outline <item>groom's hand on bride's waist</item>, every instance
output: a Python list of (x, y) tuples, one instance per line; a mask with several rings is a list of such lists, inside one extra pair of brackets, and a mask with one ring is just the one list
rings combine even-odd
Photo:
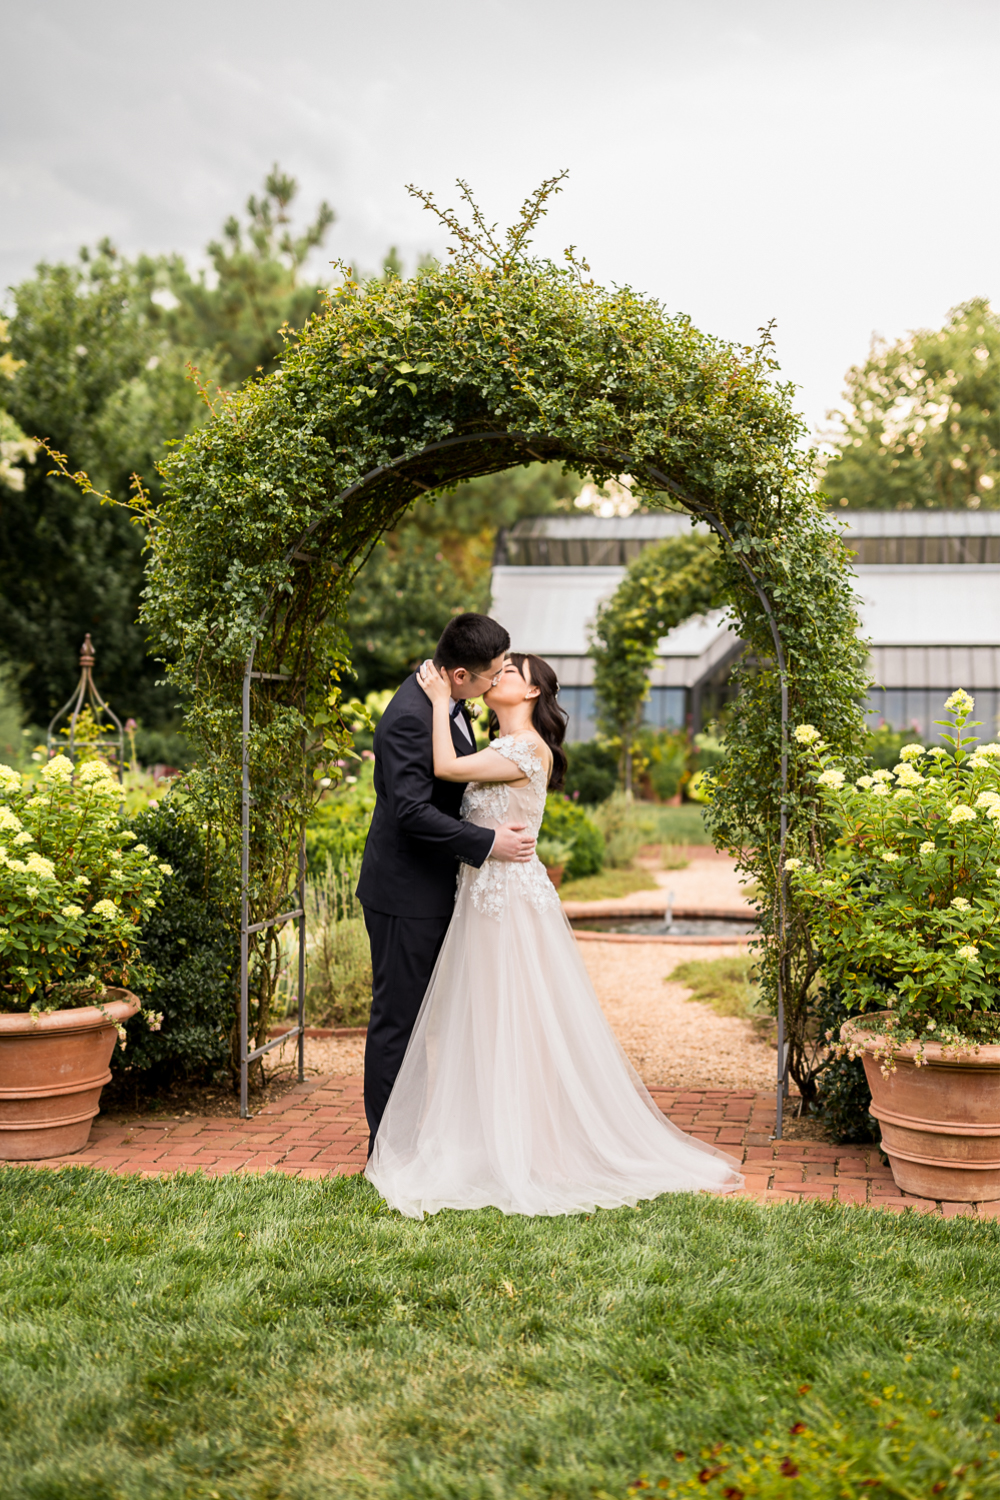
[(535, 848), (535, 839), (524, 824), (508, 824), (497, 827), (494, 843), (489, 858), (507, 862), (528, 862), (532, 858)]

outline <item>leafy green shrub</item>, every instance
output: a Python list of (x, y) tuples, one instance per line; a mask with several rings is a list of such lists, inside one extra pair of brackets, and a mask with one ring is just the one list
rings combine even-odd
[[(307, 1023), (320, 1026), (363, 1026), (369, 1021), (372, 995), (372, 972), (369, 941), (361, 907), (355, 894), (360, 865), (360, 854), (353, 859), (324, 865), (315, 877), (308, 880), (306, 891), (306, 966), (305, 1011)], [(281, 975), (278, 994), (285, 998), (278, 1014), (297, 1015), (298, 965), (298, 924), (287, 923), (281, 934)]]
[(568, 795), (586, 804), (597, 804), (607, 799), (616, 789), (618, 778), (618, 753), (613, 749), (594, 740), (566, 745), (568, 761), (565, 790)]
[(604, 838), (584, 809), (563, 793), (550, 792), (547, 796), (545, 812), (539, 834), (539, 838), (573, 844), (573, 854), (563, 876), (569, 882), (597, 873), (604, 865)]
[(606, 862), (613, 868), (626, 868), (630, 866), (642, 842), (645, 829), (636, 803), (623, 791), (617, 791), (593, 812), (593, 818), (604, 839)]
[[(849, 1144), (865, 1144), (880, 1139), (879, 1125), (870, 1112), (871, 1094), (861, 1059), (833, 1054), (818, 1079), (818, 1092), (815, 1108), (837, 1142)], [(823, 988), (816, 1008), (817, 1022), (821, 1035), (839, 1036), (841, 1025), (858, 1013), (849, 1009), (840, 990), (832, 987)]]
[(374, 759), (368, 754), (361, 762), (357, 775), (347, 777), (341, 787), (326, 794), (316, 807), (306, 829), (306, 849), (310, 870), (318, 874), (327, 863), (337, 865), (361, 859), (377, 796), (373, 785)]
[(686, 734), (667, 730), (646, 730), (639, 736), (635, 758), (637, 765), (640, 760), (646, 762), (640, 778), (659, 801), (668, 801), (677, 794), (687, 773), (690, 748)]
[(864, 747), (865, 756), (873, 769), (891, 769), (900, 761), (900, 751), (904, 745), (923, 743), (920, 735), (912, 731), (897, 731), (883, 724), (866, 736)]
[(200, 826), (178, 801), (168, 797), (161, 805), (151, 805), (132, 820), (131, 829), (157, 857), (169, 862), (175, 874), (165, 882), (161, 903), (144, 925), (141, 954), (154, 973), (147, 982), (132, 985), (144, 1004), (163, 1013), (162, 1029), (152, 1034), (135, 1018), (127, 1024), (128, 1045), (123, 1053), (117, 1048), (111, 1064), (117, 1075), (153, 1088), (175, 1077), (202, 1077), (228, 1065), (230, 1054), (229, 1036), (237, 1006), (239, 920), (234, 889), (228, 882)]

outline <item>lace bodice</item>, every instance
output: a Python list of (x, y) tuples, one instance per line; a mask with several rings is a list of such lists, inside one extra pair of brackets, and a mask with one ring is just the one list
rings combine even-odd
[[(522, 822), (537, 836), (545, 810), (546, 778), (545, 766), (535, 751), (531, 739), (505, 736), (491, 742), (490, 747), (513, 762), (530, 779), (526, 786), (517, 787), (504, 783), (470, 783), (463, 798), (460, 816), (483, 827), (496, 827), (507, 822)], [(481, 912), (499, 920), (505, 911), (511, 885), (539, 911), (560, 905), (558, 896), (541, 862), (535, 856), (528, 864), (514, 864), (488, 859), (479, 870), (463, 865), (458, 884), (470, 882), (473, 905)]]

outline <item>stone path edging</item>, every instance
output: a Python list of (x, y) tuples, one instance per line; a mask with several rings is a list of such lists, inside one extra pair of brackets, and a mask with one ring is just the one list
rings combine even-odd
[[(18, 1164), (46, 1168), (88, 1166), (124, 1175), (158, 1176), (178, 1172), (202, 1171), (209, 1176), (274, 1172), (302, 1178), (323, 1178), (358, 1174), (365, 1165), (368, 1138), (360, 1077), (329, 1075), (299, 1085), (250, 1119), (196, 1117), (126, 1121), (97, 1119), (87, 1147), (76, 1155)], [(747, 1186), (734, 1196), (769, 1202), (822, 1200), (902, 1211), (907, 1208), (946, 1217), (1000, 1218), (1000, 1202), (973, 1204), (928, 1201), (899, 1193), (877, 1147), (838, 1146), (808, 1141), (773, 1141), (775, 1094), (743, 1090), (684, 1090), (653, 1087), (649, 1091), (660, 1108), (680, 1128), (743, 1159)]]

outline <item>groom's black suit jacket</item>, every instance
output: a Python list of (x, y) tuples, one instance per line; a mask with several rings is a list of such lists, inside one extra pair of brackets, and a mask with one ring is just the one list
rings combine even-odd
[[(455, 902), (458, 860), (480, 868), (493, 846), (494, 830), (459, 820), (464, 784), (438, 780), (433, 773), (432, 729), (433, 707), (412, 673), (393, 697), (377, 727), (374, 740), (376, 805), (365, 847), (357, 895), (364, 907), (377, 913), (414, 918), (450, 917)], [(474, 746), (452, 722), (452, 740), (458, 755), (474, 754)]]

